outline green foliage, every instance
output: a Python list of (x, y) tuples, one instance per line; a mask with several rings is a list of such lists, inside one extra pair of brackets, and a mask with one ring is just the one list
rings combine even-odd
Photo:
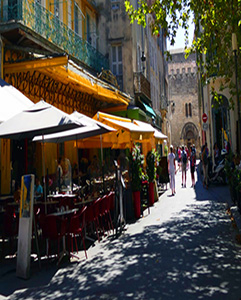
[(131, 151), (130, 150), (129, 161), (130, 175), (132, 191), (139, 191), (141, 190), (142, 174), (143, 176), (142, 168), (144, 161), (144, 156), (145, 155), (141, 154), (141, 150), (139, 146), (136, 143)]
[(147, 166), (146, 169), (147, 174), (149, 183), (150, 182), (152, 182), (156, 179), (157, 167), (157, 163), (159, 160), (159, 156), (158, 152), (154, 149), (152, 149), (152, 150), (148, 152), (146, 159)]
[(237, 166), (240, 162), (239, 158), (235, 156), (230, 152), (229, 156), (226, 158), (225, 163), (225, 172), (229, 186), (233, 189), (239, 192), (241, 192), (241, 170), (237, 168)]
[[(129, 1), (125, 1), (126, 10), (130, 17), (132, 23), (136, 20), (141, 26), (146, 26), (146, 14), (152, 14), (154, 20), (147, 26), (151, 27), (153, 35), (157, 35), (162, 27), (166, 37), (170, 40), (170, 44), (174, 46), (177, 33), (179, 27), (183, 28), (186, 48), (186, 56), (195, 52), (197, 55), (198, 70), (202, 73), (202, 80), (204, 84), (214, 82), (217, 77), (222, 77), (223, 81), (220, 87), (221, 89), (228, 88), (231, 90), (230, 103), (230, 107), (233, 108), (236, 97), (236, 91), (234, 86), (230, 80), (234, 74), (235, 66), (234, 56), (232, 52), (232, 33), (237, 33), (237, 44), (241, 45), (241, 0), (203, 0), (199, 1), (195, 0), (157, 0), (151, 1), (149, 6), (146, 0), (140, 0), (137, 10), (132, 6)], [(190, 20), (194, 22), (195, 26), (194, 39), (190, 48), (187, 48), (188, 36), (188, 29)], [(238, 77), (241, 78), (241, 55), (238, 55)], [(204, 62), (203, 58), (203, 54), (207, 54)], [(168, 53), (167, 58), (171, 57)]]

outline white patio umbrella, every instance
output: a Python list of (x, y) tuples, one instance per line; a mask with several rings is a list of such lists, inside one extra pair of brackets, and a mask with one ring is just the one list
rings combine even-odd
[[(79, 121), (73, 118), (69, 115), (42, 100), (25, 110), (24, 110), (1, 124), (0, 125), (0, 138), (6, 138), (18, 140), (25, 139), (32, 139), (37, 135), (42, 135), (42, 142), (44, 142), (44, 134), (58, 132), (79, 127), (83, 126)], [(44, 154), (42, 150), (43, 156), (43, 175), (45, 180), (45, 167)], [(46, 201), (46, 184), (44, 179), (44, 197)]]
[(1, 123), (12, 117), (18, 113), (22, 111), (31, 107), (34, 103), (20, 92), (20, 91), (0, 78), (0, 108), (1, 106), (0, 113), (0, 123)]
[[(91, 137), (104, 134), (109, 132), (111, 131), (115, 131), (115, 129), (111, 127), (93, 119), (87, 116), (76, 111), (69, 115), (74, 119), (81, 123), (83, 127), (73, 129), (62, 132), (51, 134), (44, 135), (44, 140), (45, 142), (54, 143), (60, 143), (73, 140), (76, 140), (76, 146), (77, 144), (77, 140)], [(43, 137), (39, 136), (37, 136), (32, 140), (35, 141), (41, 141)], [(78, 175), (79, 173), (79, 164), (77, 162), (78, 171)], [(78, 156), (78, 148), (77, 151), (77, 161), (79, 161)], [(78, 176), (78, 180), (79, 182), (79, 178)], [(102, 159), (103, 161), (103, 156)]]
[[(116, 131), (113, 128), (95, 120), (85, 115), (75, 111), (69, 116), (75, 120), (79, 122), (84, 126), (82, 127), (81, 127), (61, 132), (50, 134), (48, 134), (44, 135), (44, 140), (45, 142), (54, 143), (62, 143), (68, 141), (82, 139), (110, 132), (111, 131)], [(38, 136), (34, 137), (33, 141), (40, 141), (42, 140), (42, 136)]]
[(12, 139), (19, 140), (26, 138), (31, 139), (38, 135), (42, 136), (46, 134), (54, 133), (71, 129), (83, 126), (77, 119), (75, 119), (68, 114), (42, 100), (37, 103), (32, 105), (29, 109), (24, 110), (6, 121), (0, 125), (0, 138), (8, 138)]

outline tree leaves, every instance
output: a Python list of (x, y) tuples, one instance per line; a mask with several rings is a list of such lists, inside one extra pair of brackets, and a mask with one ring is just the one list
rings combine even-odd
[[(214, 79), (218, 77), (223, 78), (222, 85), (231, 89), (231, 95), (230, 100), (232, 104), (235, 90), (231, 84), (234, 72), (234, 57), (232, 51), (232, 32), (237, 34), (239, 49), (241, 44), (241, 0), (203, 0), (199, 1), (195, 0), (154, 0), (148, 5), (146, 0), (139, 0), (139, 8), (135, 9), (130, 3), (130, 1), (125, 1), (126, 9), (130, 17), (132, 23), (136, 20), (141, 26), (146, 26), (146, 14), (152, 14), (153, 18), (151, 29), (153, 35), (158, 35), (161, 28), (165, 30), (165, 36), (170, 40), (170, 44), (174, 46), (178, 28), (180, 27), (184, 29), (184, 36), (186, 48), (186, 54), (197, 53), (197, 59), (198, 69), (203, 72), (202, 77), (204, 85), (209, 82), (210, 78)], [(192, 18), (195, 25), (194, 40), (189, 50), (187, 46), (189, 23)], [(241, 79), (241, 55), (238, 55), (238, 78)], [(203, 54), (206, 55), (205, 60)]]

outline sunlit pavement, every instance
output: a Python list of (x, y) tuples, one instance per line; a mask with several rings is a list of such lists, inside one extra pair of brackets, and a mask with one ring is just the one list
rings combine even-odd
[(195, 188), (191, 188), (190, 170), (187, 172), (187, 188), (181, 188), (181, 171), (176, 175), (176, 195), (172, 197), (169, 189), (165, 192), (151, 210), (150, 216), (145, 210), (144, 217), (133, 224), (127, 225), (127, 229), (123, 235), (117, 239), (105, 239), (88, 250), (88, 259), (84, 260), (84, 253), (82, 253), (83, 260), (79, 263), (66, 264), (59, 269), (47, 268), (33, 273), (30, 280), (24, 281), (16, 278), (15, 273), (6, 274), (0, 278), (0, 295), (6, 296), (10, 299), (145, 299), (233, 299), (237, 300), (241, 299), (241, 246), (235, 243), (235, 230), (226, 211), (226, 201), (229, 196), (228, 187), (211, 187), (207, 190), (203, 188), (202, 183), (197, 181)]

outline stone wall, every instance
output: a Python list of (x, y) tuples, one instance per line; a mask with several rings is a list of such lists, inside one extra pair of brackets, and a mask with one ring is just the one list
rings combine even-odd
[(184, 144), (188, 146), (195, 144), (198, 151), (200, 150), (200, 118), (198, 98), (198, 83), (196, 69), (195, 54), (193, 54), (187, 59), (185, 59), (184, 51), (178, 53), (172, 53), (172, 60), (168, 64), (169, 93), (169, 118), (171, 125), (171, 142), (175, 148), (176, 147)]

